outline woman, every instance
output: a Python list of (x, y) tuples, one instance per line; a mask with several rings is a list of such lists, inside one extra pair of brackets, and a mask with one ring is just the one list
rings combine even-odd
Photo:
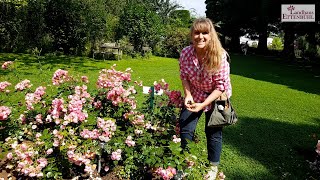
[[(198, 120), (203, 112), (205, 112), (206, 125), (212, 112), (211, 103), (216, 99), (217, 99), (224, 91), (229, 98), (231, 95), (230, 70), (228, 59), (228, 55), (222, 46), (218, 38), (218, 36), (210, 19), (206, 18), (201, 18), (195, 20), (191, 28), (191, 33), (192, 45), (184, 48), (181, 53), (179, 61), (180, 65), (180, 77), (182, 81), (185, 97), (184, 103), (185, 107), (182, 111), (180, 117), (180, 134), (182, 141), (182, 147), (185, 148), (187, 144), (187, 140), (193, 140), (194, 134)], [(220, 156), (222, 148), (222, 127), (210, 128), (206, 126), (205, 130), (207, 142), (208, 160), (210, 161), (212, 166), (210, 172), (209, 170), (210, 179), (215, 179), (218, 171), (217, 167), (220, 161)]]

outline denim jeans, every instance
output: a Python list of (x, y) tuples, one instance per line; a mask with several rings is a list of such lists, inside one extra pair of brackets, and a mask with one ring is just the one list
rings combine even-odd
[[(185, 148), (187, 144), (187, 139), (192, 141), (194, 137), (194, 134), (196, 127), (198, 121), (203, 112), (204, 111), (196, 112), (198, 113), (191, 112), (184, 108), (181, 112), (179, 122), (180, 126), (180, 130), (181, 144), (182, 148)], [(222, 127), (217, 127), (211, 128), (206, 126), (205, 129), (207, 143), (208, 159), (213, 165), (218, 165), (220, 161), (220, 157), (222, 148)], [(208, 121), (212, 112), (212, 110), (205, 112), (206, 125)]]

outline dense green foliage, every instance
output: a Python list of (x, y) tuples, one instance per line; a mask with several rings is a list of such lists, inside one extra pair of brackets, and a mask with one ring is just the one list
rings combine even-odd
[(191, 25), (193, 18), (191, 18), (191, 16), (190, 11), (186, 10), (178, 10), (174, 11), (170, 14), (171, 20), (172, 21), (174, 22), (171, 22), (172, 25), (178, 27), (184, 27), (189, 28)]
[(283, 50), (283, 43), (281, 39), (282, 38), (277, 37), (274, 37), (271, 46), (270, 44), (268, 48), (274, 50), (279, 50), (277, 51)]
[[(263, 54), (268, 53), (267, 48), (267, 37), (270, 32), (278, 34), (284, 33), (284, 47), (282, 52), (285, 57), (294, 57), (294, 52), (295, 50), (294, 43), (299, 36), (307, 36), (307, 41), (311, 47), (309, 52), (302, 57), (314, 59), (318, 56), (317, 49), (320, 45), (320, 42), (316, 40), (319, 35), (319, 14), (315, 14), (316, 22), (304, 23), (280, 23), (281, 15), (281, 5), (284, 4), (294, 3), (286, 0), (276, 1), (278, 0), (262, 0), (258, 1), (252, 0), (206, 0), (207, 8), (206, 15), (215, 22), (221, 22), (221, 29), (218, 30), (222, 35), (221, 39), (224, 41), (225, 36), (231, 39), (231, 43), (224, 45), (232, 51), (240, 51), (239, 41), (239, 37), (247, 33), (254, 35), (258, 35), (259, 41), (258, 48), (258, 53)], [(315, 4), (316, 9), (320, 6), (319, 1), (313, 0), (304, 1), (305, 4)], [(300, 50), (303, 50), (302, 46)]]
[[(62, 54), (83, 55), (88, 56), (103, 43), (108, 42), (118, 42), (128, 37), (128, 41), (123, 47), (130, 46), (134, 46), (135, 53), (139, 53), (143, 52), (142, 47), (149, 47), (153, 50), (161, 40), (171, 33), (166, 30), (171, 27), (190, 27), (190, 12), (180, 10), (173, 16), (169, 15), (181, 6), (168, 0), (134, 0), (130, 1), (122, 0), (94, 0), (90, 1), (80, 0), (55, 1), (51, 0), (27, 0), (25, 1), (0, 1), (0, 51), (5, 52), (23, 52), (44, 54), (49, 53)], [(168, 54), (157, 52), (158, 55), (164, 56)], [(170, 49), (165, 50), (170, 52)], [(171, 52), (169, 54), (176, 54)]]
[(160, 16), (153, 11), (151, 11), (145, 6), (140, 4), (132, 3), (125, 8), (123, 13), (120, 17), (119, 29), (117, 32), (119, 37), (127, 36), (132, 44), (133, 44), (136, 51), (140, 52), (143, 46), (150, 46), (152, 49), (159, 40), (163, 33), (162, 31), (163, 27), (162, 21)]
[(43, 51), (45, 53), (59, 51), (66, 54), (75, 54), (82, 55), (85, 51), (85, 46), (93, 41), (102, 37), (105, 21), (105, 16), (104, 5), (102, 0), (87, 1), (81, 0), (55, 1), (45, 0), (30, 1), (28, 0), (26, 5), (22, 6), (17, 6), (13, 3), (1, 2), (1, 16), (0, 27), (2, 25), (0, 49), (4, 51), (26, 52), (36, 48)]
[(156, 55), (162, 55), (162, 56), (178, 58), (182, 49), (187, 45), (190, 44), (190, 32), (189, 28), (168, 28), (166, 35), (157, 45), (155, 51), (156, 49)]

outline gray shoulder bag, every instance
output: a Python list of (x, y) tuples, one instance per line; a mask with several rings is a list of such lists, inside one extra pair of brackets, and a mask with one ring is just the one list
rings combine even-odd
[(219, 98), (212, 103), (212, 106), (213, 110), (207, 125), (209, 127), (216, 127), (230, 125), (235, 124), (238, 120), (237, 114), (236, 113), (233, 107), (229, 98), (228, 99), (224, 92)]

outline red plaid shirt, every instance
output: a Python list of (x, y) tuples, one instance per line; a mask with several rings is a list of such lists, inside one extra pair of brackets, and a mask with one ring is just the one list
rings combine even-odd
[[(222, 57), (222, 63), (220, 69), (215, 73), (209, 73), (202, 68), (199, 64), (199, 60), (198, 60), (194, 50), (193, 46), (188, 46), (182, 50), (179, 61), (180, 69), (180, 76), (181, 80), (185, 80), (189, 81), (191, 94), (195, 102), (200, 103), (204, 101), (215, 89), (224, 92), (224, 90), (229, 98), (232, 93), (230, 78), (230, 68), (229, 64), (227, 60), (227, 55), (225, 52)], [(206, 106), (205, 110), (209, 110), (211, 108)]]

